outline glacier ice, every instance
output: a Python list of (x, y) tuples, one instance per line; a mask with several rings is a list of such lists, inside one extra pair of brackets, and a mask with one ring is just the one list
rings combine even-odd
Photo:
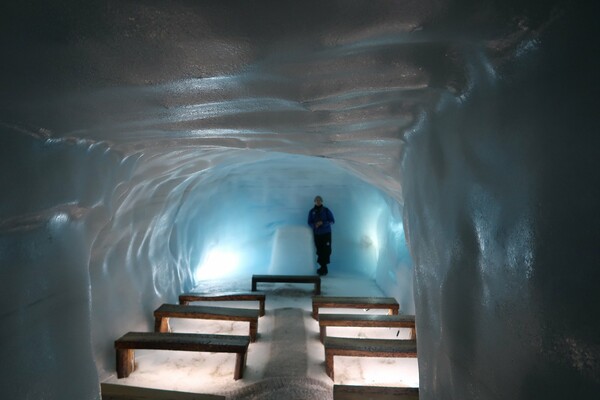
[(314, 260), (305, 235), (305, 215), (317, 193), (336, 214), (331, 271), (372, 278), (407, 311), (417, 313), (421, 394), (423, 399), (594, 398), (600, 393), (598, 298), (598, 133), (595, 107), (598, 59), (592, 40), (598, 35), (593, 5), (562, 2), (474, 1), (288, 2), (217, 2), (200, 5), (175, 0), (167, 6), (152, 1), (3, 3), (0, 26), (3, 66), (0, 75), (0, 248), (1, 360), (0, 391), (9, 398), (98, 399), (98, 382), (114, 373), (112, 341), (126, 330), (149, 329), (152, 309), (206, 278), (261, 273), (283, 266), (284, 233), (303, 238), (293, 257)]

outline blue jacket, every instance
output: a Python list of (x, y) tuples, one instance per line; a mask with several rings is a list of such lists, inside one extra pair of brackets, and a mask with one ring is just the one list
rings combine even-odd
[[(309, 211), (308, 216), (308, 223), (311, 227), (315, 235), (319, 235), (331, 232), (331, 224), (335, 223), (334, 217), (331, 211), (325, 206), (321, 206), (320, 210), (315, 206)], [(317, 227), (315, 225), (317, 221), (322, 221), (323, 223), (321, 226)]]

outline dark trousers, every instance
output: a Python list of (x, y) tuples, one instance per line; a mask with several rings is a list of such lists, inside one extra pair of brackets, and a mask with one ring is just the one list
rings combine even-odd
[(330, 257), (332, 249), (331, 248), (331, 233), (326, 233), (319, 235), (314, 234), (314, 240), (316, 248), (317, 257), (317, 262), (320, 266), (325, 267), (330, 263)]

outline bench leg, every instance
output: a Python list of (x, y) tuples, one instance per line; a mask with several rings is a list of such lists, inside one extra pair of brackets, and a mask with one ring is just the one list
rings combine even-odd
[(321, 293), (321, 281), (319, 280), (318, 279), (315, 283), (315, 287), (314, 292), (316, 295), (320, 295)]
[(236, 362), (234, 374), (234, 380), (238, 380), (243, 378), (243, 375), (246, 364), (246, 358), (247, 352), (242, 352), (244, 353), (236, 353)]
[(319, 306), (313, 303), (312, 309), (312, 315), (313, 319), (318, 320)]
[(322, 326), (324, 325), (320, 326), (320, 340), (322, 344), (324, 342), (324, 338), (326, 335), (326, 326)]
[(256, 320), (252, 320), (254, 321), (250, 321), (249, 333), (251, 341), (251, 342), (255, 342), (257, 337), (257, 329), (258, 321)]
[(116, 362), (117, 376), (119, 379), (128, 377), (135, 367), (134, 349), (116, 349)]
[(391, 315), (398, 315), (399, 313), (399, 308), (390, 308), (388, 314)]
[(167, 317), (155, 317), (155, 332), (163, 332), (161, 333), (167, 332), (171, 332), (170, 326), (169, 323), (169, 318)]
[(326, 349), (325, 352), (325, 362), (326, 372), (329, 377), (333, 380), (334, 380), (334, 356), (333, 352)]
[(265, 315), (265, 300), (259, 300), (259, 316), (261, 316), (261, 317)]
[(257, 282), (254, 277), (253, 279), (252, 277), (252, 284), (251, 291), (256, 291), (257, 289)]
[(411, 328), (410, 335), (410, 340), (416, 340), (416, 332), (415, 328)]

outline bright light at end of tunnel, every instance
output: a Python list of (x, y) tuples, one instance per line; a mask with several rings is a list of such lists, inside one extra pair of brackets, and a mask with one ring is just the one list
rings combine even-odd
[(379, 243), (376, 231), (373, 230), (370, 235), (364, 235), (361, 239), (361, 243), (364, 247), (373, 249), (377, 258), (378, 258), (379, 250)]
[(195, 274), (196, 281), (221, 278), (227, 276), (236, 271), (239, 266), (239, 255), (235, 252), (227, 249), (215, 248), (210, 250), (202, 263), (198, 267)]

